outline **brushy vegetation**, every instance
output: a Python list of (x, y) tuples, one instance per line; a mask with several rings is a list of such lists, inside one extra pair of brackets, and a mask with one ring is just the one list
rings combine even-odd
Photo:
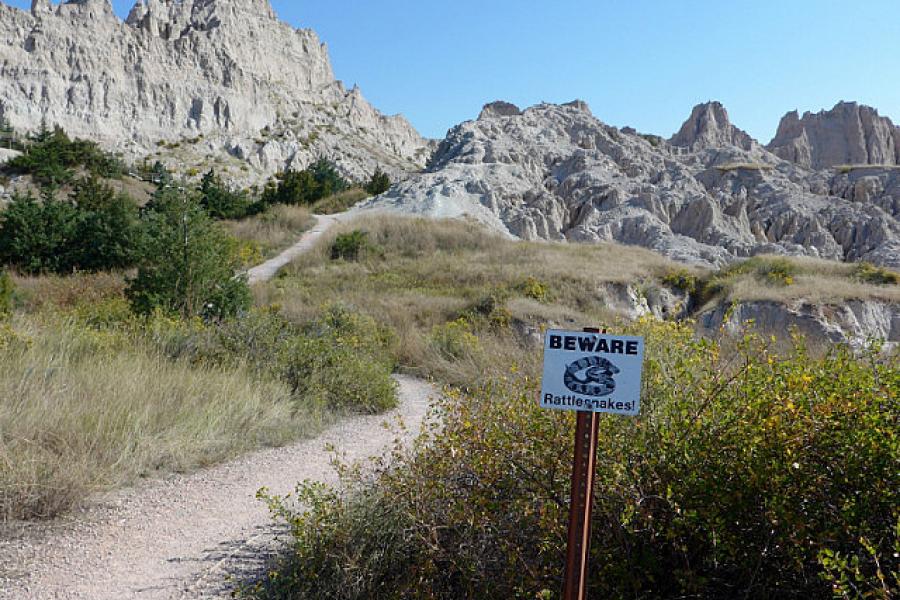
[[(376, 413), (396, 406), (396, 387), (392, 377), (395, 337), (371, 319), (336, 306), (323, 311), (323, 317), (304, 323), (288, 322), (274, 309), (259, 309), (237, 318), (214, 321), (168, 317), (158, 312), (141, 319), (131, 311), (120, 286), (103, 284), (107, 293), (65, 306), (31, 305), (29, 298), (35, 292), (65, 286), (72, 278), (48, 284), (26, 279), (22, 309), (0, 325), (0, 482), (0, 521), (12, 518), (48, 518), (64, 512), (93, 492), (130, 483), (138, 477), (205, 466), (257, 447), (283, 443), (312, 433), (345, 413)], [(51, 297), (64, 301), (72, 296), (57, 290)]]
[(72, 181), (78, 168), (83, 169), (93, 175), (108, 178), (121, 177), (125, 171), (125, 165), (119, 158), (101, 150), (95, 143), (80, 139), (72, 140), (61, 128), (57, 127), (51, 130), (44, 126), (40, 131), (23, 143), (23, 154), (10, 161), (5, 168), (14, 172), (28, 174), (39, 184), (57, 188)]
[(249, 308), (251, 301), (249, 288), (244, 277), (235, 274), (241, 266), (238, 247), (221, 226), (213, 222), (195, 198), (173, 188), (162, 188), (145, 214), (144, 225), (146, 232), (140, 252), (137, 275), (130, 281), (127, 292), (135, 311), (145, 315), (157, 310), (187, 318), (198, 316), (217, 318), (235, 315)]
[(311, 205), (322, 199), (341, 192), (348, 188), (349, 184), (338, 172), (334, 164), (326, 159), (320, 159), (306, 169), (299, 171), (289, 171), (278, 174), (275, 181), (267, 187), (263, 194), (262, 200), (264, 204)]
[[(594, 514), (589, 590), (597, 598), (825, 598), (842, 590), (846, 598), (890, 598), (897, 593), (896, 529), (900, 515), (900, 440), (898, 436), (900, 369), (838, 348), (822, 358), (811, 358), (799, 344), (789, 355), (774, 355), (764, 340), (748, 335), (735, 350), (695, 338), (690, 326), (644, 321), (624, 329), (647, 337), (648, 347), (641, 418), (602, 418)], [(538, 408), (538, 382), (534, 368), (507, 363), (508, 374), (465, 393), (450, 390), (429, 430), (410, 454), (399, 449), (378, 465), (374, 474), (342, 468), (343, 488), (335, 490), (314, 484), (300, 485), (295, 499), (310, 509), (296, 512), (290, 500), (268, 498), (273, 512), (288, 523), (294, 538), (282, 565), (250, 595), (268, 598), (557, 598), (564, 561), (573, 415)]]
[(0, 213), (0, 263), (11, 265), (26, 273), (89, 271), (126, 268), (134, 262), (142, 234), (137, 205), (126, 195), (115, 192), (110, 186), (92, 176), (77, 181), (67, 199), (59, 199), (46, 192), (39, 201), (29, 194), (14, 196), (7, 208)]
[(333, 214), (343, 212), (349, 209), (369, 196), (368, 192), (359, 188), (354, 187), (316, 201), (311, 207), (311, 211), (317, 214)]
[(270, 257), (285, 249), (297, 241), (302, 233), (308, 230), (315, 223), (309, 209), (299, 206), (278, 205), (267, 208), (264, 212), (245, 219), (225, 221), (223, 223), (229, 231), (242, 245), (244, 251), (250, 253), (251, 257), (242, 261), (246, 264), (263, 262), (261, 259)]
[(389, 176), (378, 167), (365, 187), (365, 191), (370, 195), (374, 196), (379, 195), (387, 191), (391, 187), (392, 183)]
[(210, 216), (216, 219), (242, 219), (258, 213), (263, 209), (263, 205), (253, 199), (247, 191), (234, 189), (224, 183), (214, 170), (210, 170), (202, 178), (198, 191), (200, 204)]

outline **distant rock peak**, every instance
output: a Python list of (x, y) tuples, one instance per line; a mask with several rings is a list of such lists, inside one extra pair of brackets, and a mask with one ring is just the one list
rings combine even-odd
[(735, 146), (748, 151), (757, 145), (751, 136), (731, 123), (726, 109), (720, 102), (712, 101), (694, 107), (690, 116), (678, 132), (671, 138), (670, 143), (675, 146), (685, 147), (695, 150), (727, 146)]
[(797, 110), (791, 111), (782, 118), (775, 137), (767, 147), (772, 152), (782, 158), (809, 168), (820, 169), (841, 165), (869, 164), (874, 165), (900, 165), (900, 131), (889, 118), (881, 116), (876, 109), (853, 102), (840, 101), (831, 109), (816, 113), (805, 112), (801, 118)]
[(504, 101), (500, 100), (485, 104), (478, 118), (480, 120), (503, 117), (516, 116), (521, 115), (521, 109), (514, 104)]

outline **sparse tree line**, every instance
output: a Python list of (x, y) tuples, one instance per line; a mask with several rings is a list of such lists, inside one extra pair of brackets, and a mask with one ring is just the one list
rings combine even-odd
[[(144, 177), (157, 186), (150, 201), (143, 207), (125, 192), (115, 190), (109, 181), (120, 179), (129, 171), (122, 159), (102, 150), (93, 142), (70, 138), (62, 129), (43, 126), (35, 135), (20, 139), (4, 120), (0, 125), (0, 142), (13, 140), (22, 152), (2, 169), (8, 173), (29, 175), (41, 192), (15, 193), (6, 209), (0, 212), (0, 263), (26, 274), (67, 274), (79, 271), (137, 270), (129, 279), (128, 295), (136, 312), (148, 313), (158, 309), (186, 316), (229, 316), (250, 306), (250, 295), (244, 277), (234, 275), (241, 269), (237, 244), (215, 220), (238, 220), (260, 214), (277, 204), (309, 206), (347, 190), (352, 186), (327, 159), (320, 159), (304, 170), (280, 173), (260, 192), (232, 188), (210, 169), (196, 186), (175, 179), (161, 162), (142, 168)], [(365, 187), (368, 194), (382, 193), (390, 186), (390, 179), (379, 168)]]

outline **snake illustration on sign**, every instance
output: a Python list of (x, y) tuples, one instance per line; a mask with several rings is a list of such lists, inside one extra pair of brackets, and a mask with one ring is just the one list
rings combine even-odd
[(541, 388), (540, 405), (546, 409), (610, 413), (634, 416), (640, 415), (640, 399), (642, 387), (642, 371), (644, 351), (644, 338), (633, 336), (612, 335), (598, 332), (582, 331), (547, 330), (544, 344), (544, 364)]
[[(595, 356), (590, 356), (568, 364), (564, 376), (564, 385), (573, 392), (595, 397), (601, 397), (610, 395), (615, 391), (616, 385), (614, 375), (620, 373), (620, 369), (607, 359)], [(578, 375), (581, 371), (585, 371), (583, 378)]]

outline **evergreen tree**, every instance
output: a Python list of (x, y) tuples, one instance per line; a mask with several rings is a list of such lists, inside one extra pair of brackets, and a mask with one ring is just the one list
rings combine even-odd
[(377, 170), (373, 173), (372, 177), (365, 187), (367, 193), (374, 196), (379, 195), (387, 191), (392, 185), (390, 177), (379, 168), (375, 168)]
[(135, 312), (146, 314), (158, 309), (185, 317), (201, 316), (209, 318), (233, 315), (249, 307), (251, 299), (246, 279), (235, 275), (240, 266), (234, 240), (228, 236), (222, 228), (211, 220), (196, 198), (182, 190), (167, 188), (156, 196), (153, 209), (145, 212), (144, 218), (146, 229), (137, 276), (129, 282), (127, 293)]
[(56, 199), (51, 190), (45, 189), (39, 202), (30, 194), (15, 194), (9, 205), (0, 215), (0, 262), (15, 266), (24, 272), (34, 274), (47, 272), (62, 273), (71, 272), (75, 266), (72, 249), (76, 235), (78, 217), (76, 209), (70, 202)]
[(73, 261), (79, 269), (93, 271), (108, 269), (119, 269), (131, 266), (136, 258), (142, 232), (137, 205), (129, 196), (114, 191), (111, 187), (92, 175), (77, 182), (69, 198), (79, 212), (75, 232), (76, 247)]
[(221, 180), (212, 169), (202, 178), (198, 191), (200, 195), (200, 203), (210, 216), (217, 219), (242, 219), (253, 212), (253, 202), (247, 193), (230, 189)]

